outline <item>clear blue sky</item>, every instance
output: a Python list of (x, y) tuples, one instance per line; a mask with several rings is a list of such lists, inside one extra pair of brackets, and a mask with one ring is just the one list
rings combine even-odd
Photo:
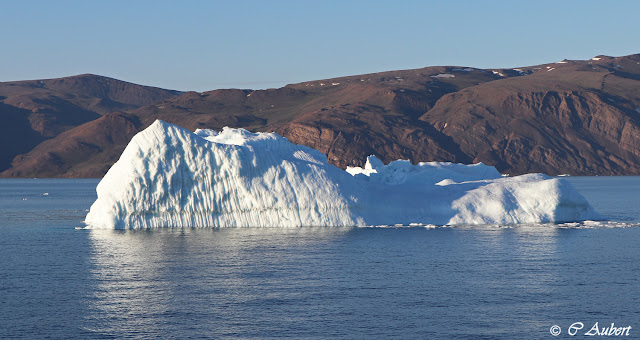
[(58, 1), (0, 0), (0, 81), (51, 78), (91, 72), (136, 83), (173, 89), (202, 91), (220, 88), (259, 88), (279, 87), (289, 83), (348, 75), (440, 65), (455, 65), (488, 68), (524, 66), (567, 59), (587, 59), (598, 54), (621, 55), (640, 53), (640, 1), (540, 1), (400, 1), (330, 1), (266, 1), (161, 1), (116, 1)]

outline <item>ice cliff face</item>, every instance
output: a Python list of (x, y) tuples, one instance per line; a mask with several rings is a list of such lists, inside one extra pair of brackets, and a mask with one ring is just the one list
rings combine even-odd
[(98, 198), (92, 206), (85, 221), (90, 228), (138, 228), (183, 226), (204, 227), (343, 226), (422, 223), (427, 224), (480, 224), (572, 221), (597, 218), (596, 214), (585, 199), (564, 181), (538, 174), (504, 178), (492, 167), (481, 164), (421, 163), (415, 166), (406, 161), (398, 161), (385, 165), (374, 157), (368, 157), (366, 168), (349, 168), (347, 172), (328, 164), (325, 155), (306, 146), (295, 145), (274, 133), (251, 133), (241, 129), (225, 128), (220, 134), (210, 130), (191, 131), (160, 121), (156, 122), (133, 138), (118, 161), (107, 173), (97, 187)]

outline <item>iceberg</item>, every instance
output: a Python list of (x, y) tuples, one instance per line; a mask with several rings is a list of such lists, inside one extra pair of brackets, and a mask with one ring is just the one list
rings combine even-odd
[(539, 174), (504, 177), (494, 168), (481, 163), (470, 165), (436, 162), (412, 164), (408, 161), (400, 160), (385, 164), (374, 156), (369, 156), (364, 167), (349, 167), (346, 171), (329, 164), (325, 155), (308, 147), (294, 144), (274, 133), (252, 133), (242, 129), (225, 128), (220, 132), (199, 129), (195, 132), (158, 120), (133, 138), (117, 161), (97, 185), (97, 197), (85, 219), (88, 228), (131, 229), (161, 227), (276, 227), (402, 225), (428, 224), (435, 225), (508, 224), (546, 222), (571, 222), (600, 218), (583, 196), (564, 180)]

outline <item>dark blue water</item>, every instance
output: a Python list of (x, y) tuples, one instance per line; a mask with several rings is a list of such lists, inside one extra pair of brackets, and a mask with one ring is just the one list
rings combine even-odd
[(559, 325), (565, 339), (567, 327), (576, 321), (586, 324), (580, 335), (597, 322), (601, 325), (632, 326), (629, 338), (640, 336), (640, 206), (640, 177), (592, 177), (570, 179), (600, 212), (612, 217), (615, 223), (522, 227), (394, 228), (206, 229), (167, 229), (147, 231), (76, 230), (95, 197), (96, 180), (0, 180), (0, 338), (283, 338), (520, 339), (551, 338), (550, 326)]

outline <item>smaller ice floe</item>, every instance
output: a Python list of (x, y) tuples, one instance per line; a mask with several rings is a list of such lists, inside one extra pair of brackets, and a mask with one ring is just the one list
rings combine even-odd
[(447, 73), (443, 73), (436, 75), (430, 77), (434, 78), (455, 78), (455, 75)]
[(441, 162), (425, 162), (414, 165), (404, 159), (385, 164), (374, 156), (368, 157), (364, 167), (350, 167), (345, 171), (329, 164), (325, 155), (314, 149), (294, 144), (274, 133), (252, 133), (242, 129), (225, 128), (220, 132), (205, 130), (190, 131), (161, 121), (157, 121), (133, 138), (120, 157), (97, 186), (97, 197), (85, 219), (89, 228), (209, 227), (367, 226), (376, 225), (396, 226), (427, 225), (473, 225), (563, 222), (594, 220), (600, 217), (583, 197), (565, 180), (538, 174), (504, 177), (493, 167), (482, 164), (467, 165)]
[(358, 226), (361, 228), (386, 228), (390, 229), (409, 228), (421, 228), (428, 229), (445, 228), (449, 228), (452, 226), (439, 226), (432, 224), (415, 223), (411, 223), (407, 225), (400, 224), (388, 225), (370, 225)]
[(569, 222), (557, 224), (555, 225), (559, 228), (568, 229), (591, 229), (614, 228), (619, 228), (640, 227), (640, 223), (634, 222), (607, 221), (599, 221), (585, 220), (587, 221), (575, 222)]
[(450, 179), (445, 179), (441, 181), (435, 184), (435, 185), (442, 186), (452, 185), (453, 184), (457, 184), (456, 182)]
[(47, 196), (50, 194), (46, 192), (41, 195), (43, 196)]

